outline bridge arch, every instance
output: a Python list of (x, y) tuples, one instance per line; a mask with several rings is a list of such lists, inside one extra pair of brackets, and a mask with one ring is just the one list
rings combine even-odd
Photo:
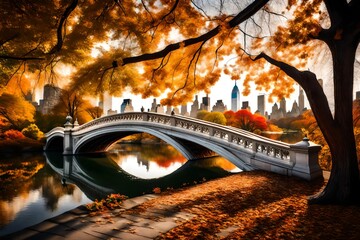
[(57, 128), (50, 132), (52, 134), (47, 134), (47, 139), (44, 149), (48, 151), (62, 151), (64, 147), (64, 128)]
[(220, 125), (192, 118), (175, 115), (173, 116), (149, 112), (133, 112), (106, 116), (94, 120), (80, 126), (74, 126), (69, 122), (65, 123), (65, 128), (56, 128), (46, 134), (47, 140), (45, 150), (51, 149), (52, 142), (59, 141), (63, 136), (63, 155), (71, 155), (89, 151), (100, 150), (104, 150), (112, 143), (124, 136), (134, 133), (145, 132), (153, 135), (163, 140), (171, 145), (180, 152), (189, 160), (199, 158), (199, 152), (209, 149), (226, 158), (240, 168), (244, 170), (261, 169), (287, 175), (295, 175), (309, 180), (322, 176), (322, 172), (318, 164), (318, 153), (321, 147), (310, 142), (306, 138), (301, 142), (292, 145), (273, 140), (239, 129)]
[[(76, 143), (73, 148), (75, 154), (90, 152), (95, 150), (100, 151), (104, 150), (112, 144), (121, 138), (136, 133), (147, 133), (157, 137), (171, 145), (181, 153), (186, 159), (191, 160), (209, 156), (210, 151), (222, 156), (231, 162), (236, 166), (243, 170), (250, 170), (254, 169), (230, 151), (218, 145), (197, 137), (186, 135), (176, 134), (176, 131), (172, 131), (168, 129), (164, 131), (163, 129), (153, 129), (139, 124), (127, 125), (123, 126), (108, 126), (88, 132), (83, 136), (78, 136), (81, 138)], [(197, 147), (191, 147), (191, 145), (195, 145)]]
[(112, 144), (123, 137), (137, 133), (147, 133), (157, 137), (171, 145), (181, 153), (185, 158), (190, 159), (196, 158), (187, 148), (177, 141), (169, 136), (161, 132), (155, 130), (140, 126), (128, 126), (124, 127), (114, 126), (109, 127), (101, 128), (88, 133), (82, 137), (80, 139), (75, 145), (73, 150), (75, 154), (83, 153), (88, 152), (89, 149), (98, 150), (104, 150)]

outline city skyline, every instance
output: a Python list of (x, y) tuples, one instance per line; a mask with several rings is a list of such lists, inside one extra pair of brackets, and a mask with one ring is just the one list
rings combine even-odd
[[(231, 96), (235, 81), (228, 79), (220, 79), (211, 89), (209, 96), (210, 100), (210, 104), (211, 110), (218, 100), (222, 100), (225, 106), (227, 106), (227, 110), (231, 110), (232, 101)], [(257, 91), (253, 86), (249, 95), (245, 97), (242, 93), (243, 87), (242, 81), (237, 80), (237, 85), (240, 92), (240, 109), (243, 102), (248, 102), (250, 109), (253, 113), (258, 110), (257, 107), (258, 95), (264, 95), (265, 101), (264, 111), (270, 113), (273, 105), (276, 103), (280, 104), (280, 100), (269, 103), (268, 98), (269, 94), (262, 91)], [(154, 98), (156, 98), (159, 104), (161, 97), (152, 97), (147, 99), (143, 99), (139, 96), (129, 93), (123, 95), (123, 97), (113, 97), (113, 106), (112, 110), (117, 110), (119, 113), (120, 106), (124, 99), (132, 99), (132, 104), (134, 108), (134, 111), (140, 111), (142, 106), (146, 109), (150, 108)], [(295, 90), (293, 94), (288, 98), (286, 98), (286, 109), (291, 110), (294, 101), (298, 102), (299, 91), (299, 87), (295, 85)], [(199, 102), (201, 102), (202, 98), (207, 96), (205, 92), (202, 91), (197, 94)], [(303, 107), (309, 108), (309, 104), (305, 95), (305, 106)], [(187, 105), (188, 111), (190, 112), (192, 102), (188, 102)], [(181, 107), (181, 105), (177, 106), (172, 107)], [(196, 99), (194, 95), (193, 100)]]

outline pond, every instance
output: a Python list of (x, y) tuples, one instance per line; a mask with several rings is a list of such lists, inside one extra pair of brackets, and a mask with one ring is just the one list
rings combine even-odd
[(226, 160), (220, 157), (215, 157), (193, 161), (188, 161), (177, 151), (169, 145), (165, 144), (115, 144), (108, 152), (96, 154), (76, 156), (64, 156), (60, 153), (32, 154), (27, 154), (19, 156), (3, 156), (0, 161), (0, 236), (15, 232), (55, 216), (79, 206), (104, 197), (111, 193), (119, 193), (131, 197), (152, 193), (154, 188), (159, 188), (163, 190), (170, 188), (176, 188), (216, 178), (223, 177), (240, 170)]

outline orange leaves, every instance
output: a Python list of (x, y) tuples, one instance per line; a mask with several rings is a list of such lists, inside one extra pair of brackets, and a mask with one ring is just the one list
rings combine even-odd
[(6, 141), (7, 140), (11, 139), (13, 140), (26, 138), (25, 137), (20, 131), (12, 129), (11, 129), (6, 131), (5, 131), (3, 135)]
[(349, 235), (354, 239), (359, 238), (359, 208), (355, 206), (309, 205), (307, 200), (308, 196), (314, 194), (322, 186), (324, 182), (305, 182), (298, 179), (269, 173), (252, 171), (238, 174), (204, 183), (200, 185), (164, 193), (159, 197), (143, 204), (140, 208), (145, 209), (155, 206), (164, 205), (170, 207), (177, 207), (180, 211), (192, 213), (194, 217), (157, 238), (159, 239), (293, 239), (347, 239)]
[(230, 111), (225, 112), (224, 115), (226, 117), (227, 121), (227, 125), (240, 128), (251, 132), (258, 132), (266, 129), (267, 127), (266, 119), (263, 116), (254, 114), (247, 110), (240, 110), (236, 112)]
[(95, 201), (86, 205), (86, 207), (89, 211), (94, 212), (104, 211), (109, 210), (120, 208), (123, 201), (123, 200), (127, 199), (127, 197), (123, 195), (119, 194), (110, 194), (104, 199), (100, 200), (100, 201), (96, 199)]

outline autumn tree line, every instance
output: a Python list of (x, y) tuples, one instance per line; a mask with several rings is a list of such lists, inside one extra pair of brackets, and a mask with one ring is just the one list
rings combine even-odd
[(64, 125), (66, 116), (69, 115), (75, 120), (82, 124), (96, 118), (100, 117), (103, 113), (103, 109), (97, 106), (93, 106), (90, 102), (79, 95), (62, 89), (59, 100), (50, 113), (44, 114), (36, 110), (35, 106), (30, 102), (26, 100), (24, 96), (8, 93), (3, 93), (0, 97), (0, 151), (15, 151), (25, 149), (32, 149), (41, 150), (42, 148), (44, 133), (49, 131), (55, 127)]

